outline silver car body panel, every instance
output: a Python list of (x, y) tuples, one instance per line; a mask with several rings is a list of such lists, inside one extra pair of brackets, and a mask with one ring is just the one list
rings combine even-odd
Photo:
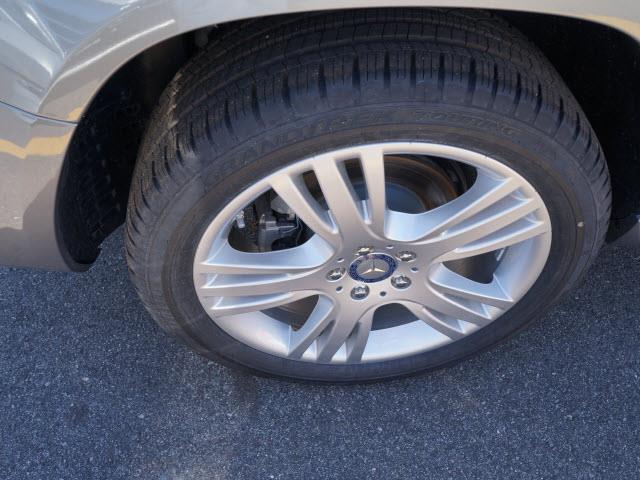
[(0, 5), (0, 263), (61, 269), (80, 269), (58, 246), (55, 227), (55, 198), (59, 176), (74, 127), (94, 96), (113, 73), (131, 58), (161, 41), (191, 30), (244, 18), (304, 11), (385, 6), (459, 7), (529, 11), (575, 17), (601, 23), (623, 31), (640, 42), (640, 3), (636, 0), (366, 0), (145, 0), (4, 0)]
[(59, 246), (57, 239), (55, 216), (55, 205), (58, 181), (68, 143), (75, 128), (75, 124), (38, 117), (7, 105), (0, 103), (0, 263), (16, 265), (35, 266), (52, 269), (69, 269), (78, 270), (83, 267), (74, 263)]

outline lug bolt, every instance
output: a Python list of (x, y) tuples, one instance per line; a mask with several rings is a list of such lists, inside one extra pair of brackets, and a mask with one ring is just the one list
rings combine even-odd
[(341, 279), (345, 273), (345, 268), (336, 268), (331, 270), (327, 273), (326, 278), (329, 281), (336, 281)]
[(361, 300), (367, 297), (369, 293), (369, 287), (367, 286), (355, 286), (351, 291), (351, 297), (356, 300)]
[(399, 275), (391, 278), (391, 282), (394, 287), (398, 289), (404, 289), (408, 288), (411, 284), (411, 280), (406, 276), (403, 275)]
[(360, 256), (361, 255), (366, 255), (372, 253), (374, 250), (374, 248), (370, 246), (360, 246), (356, 251), (356, 255)]
[(402, 251), (397, 254), (397, 258), (401, 261), (406, 262), (410, 262), (416, 259), (416, 253), (409, 251)]

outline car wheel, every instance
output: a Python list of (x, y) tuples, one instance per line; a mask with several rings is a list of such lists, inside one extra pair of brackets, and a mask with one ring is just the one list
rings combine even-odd
[(343, 382), (380, 379), (447, 365), (499, 342), (520, 330), (576, 283), (597, 254), (607, 228), (611, 197), (607, 168), (597, 140), (577, 102), (541, 53), (516, 31), (490, 14), (410, 9), (309, 14), (226, 27), (180, 71), (167, 90), (149, 126), (134, 174), (128, 213), (126, 247), (133, 281), (153, 319), (205, 356), (253, 371), (298, 379)]

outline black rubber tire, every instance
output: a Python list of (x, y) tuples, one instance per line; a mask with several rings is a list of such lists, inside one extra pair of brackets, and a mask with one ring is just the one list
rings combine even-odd
[[(610, 214), (611, 194), (607, 166), (596, 137), (580, 107), (549, 62), (522, 35), (494, 15), (478, 11), (397, 9), (330, 12), (255, 20), (221, 28), (212, 42), (182, 68), (165, 92), (148, 128), (135, 170), (129, 202), (126, 232), (126, 248), (132, 279), (147, 309), (161, 326), (209, 358), (263, 373), (300, 379), (336, 382), (367, 381), (406, 374), (450, 364), (509, 337), (541, 314), (582, 276), (602, 245)], [(417, 140), (454, 145), (484, 153), (507, 164), (527, 179), (542, 196), (552, 219), (553, 238), (549, 260), (538, 281), (519, 303), (493, 323), (474, 334), (433, 351), (391, 361), (353, 365), (321, 365), (284, 359), (252, 349), (227, 335), (210, 320), (197, 299), (191, 277), (195, 248), (202, 232), (223, 205), (257, 179), (289, 163), (320, 152), (356, 144), (384, 140)]]

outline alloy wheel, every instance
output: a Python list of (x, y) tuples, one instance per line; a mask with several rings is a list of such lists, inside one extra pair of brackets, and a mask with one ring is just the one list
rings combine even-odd
[[(551, 225), (547, 209), (535, 189), (521, 176), (505, 164), (476, 152), (446, 145), (411, 142), (393, 142), (350, 147), (302, 159), (260, 180), (238, 195), (215, 216), (200, 239), (194, 260), (193, 277), (197, 296), (212, 321), (237, 340), (264, 352), (295, 360), (322, 363), (352, 363), (383, 361), (431, 350), (470, 335), (496, 319), (521, 299), (539, 276), (548, 258), (551, 242)], [(431, 176), (449, 177), (452, 188), (433, 186), (435, 205), (421, 200), (403, 202), (402, 198), (419, 198), (425, 188), (416, 188), (409, 169), (405, 183), (390, 179), (391, 158), (406, 157), (415, 164), (446, 165)]]

